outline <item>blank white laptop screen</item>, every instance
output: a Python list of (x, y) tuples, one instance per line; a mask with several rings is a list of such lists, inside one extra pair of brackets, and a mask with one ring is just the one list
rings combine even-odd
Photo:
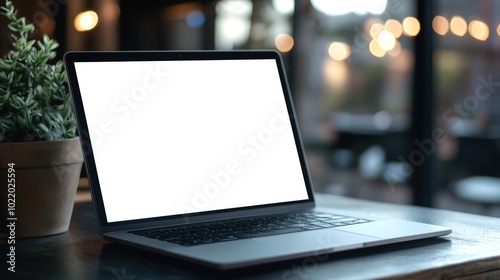
[(276, 62), (272, 59), (244, 60), (212, 60), (131, 62), (76, 62), (75, 67), (85, 112), (104, 204), (108, 222), (113, 222), (268, 204), (309, 199), (286, 107)]

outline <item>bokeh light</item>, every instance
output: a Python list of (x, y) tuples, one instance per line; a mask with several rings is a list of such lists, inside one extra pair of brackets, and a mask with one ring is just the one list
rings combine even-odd
[(383, 24), (376, 22), (372, 24), (369, 31), (371, 37), (373, 38), (377, 38), (381, 32), (385, 30), (385, 28)]
[(434, 18), (432, 23), (433, 29), (436, 33), (443, 36), (447, 34), (449, 30), (449, 23), (447, 19), (444, 17), (439, 15)]
[(393, 34), (388, 31), (385, 30), (381, 32), (378, 37), (377, 40), (380, 46), (381, 47), (385, 50), (388, 51), (392, 50), (395, 46), (396, 42), (396, 40)]
[(377, 57), (383, 57), (386, 53), (387, 51), (383, 49), (380, 45), (377, 40), (376, 41), (375, 39), (371, 41), (369, 45), (369, 49), (372, 54), (373, 55)]
[(381, 24), (381, 21), (379, 19), (375, 18), (368, 18), (364, 23), (363, 29), (365, 33), (366, 34), (371, 36), (371, 29), (374, 24)]
[(294, 41), (293, 37), (287, 34), (279, 34), (275, 39), (275, 46), (278, 51), (283, 52), (288, 52), (292, 49), (294, 45)]
[(400, 55), (402, 51), (402, 48), (400, 42), (396, 40), (395, 45), (392, 50), (391, 50), (386, 53), (393, 57), (396, 57)]
[(350, 1), (343, 1), (321, 0), (311, 0), (311, 3), (314, 8), (323, 13), (330, 16), (338, 16), (345, 15), (351, 13), (358, 15), (365, 15), (369, 13), (371, 14), (378, 15), (382, 14), (386, 9), (388, 0), (372, 0)]
[(343, 61), (347, 59), (350, 55), (350, 48), (348, 44), (341, 42), (335, 42), (331, 43), (328, 49), (328, 52), (331, 58), (338, 61)]
[(293, 13), (295, 7), (295, 3), (294, 0), (273, 0), (272, 3), (274, 8), (279, 12), (283, 14), (289, 15)]
[(481, 21), (477, 20), (472, 20), (469, 25), (468, 30), (471, 36), (476, 39), (481, 41), (485, 41), (489, 36), (489, 28), (487, 24)]
[(467, 24), (464, 18), (463, 18), (459, 16), (453, 16), (450, 22), (450, 29), (452, 33), (460, 37), (465, 35), (467, 31)]
[(399, 38), (402, 34), (403, 30), (402, 24), (398, 21), (394, 19), (390, 19), (385, 22), (385, 29), (391, 33), (395, 38)]
[(193, 10), (188, 13), (186, 17), (186, 21), (187, 25), (191, 27), (196, 28), (202, 27), (205, 22), (205, 16), (203, 12), (199, 10)]
[(403, 27), (403, 32), (408, 36), (415, 36), (419, 33), (420, 29), (420, 24), (418, 20), (414, 17), (406, 17), (403, 21), (402, 25)]
[(96, 12), (92, 11), (88, 11), (82, 12), (77, 15), (74, 21), (74, 26), (76, 30), (80, 32), (89, 31), (95, 28), (98, 22), (98, 16)]

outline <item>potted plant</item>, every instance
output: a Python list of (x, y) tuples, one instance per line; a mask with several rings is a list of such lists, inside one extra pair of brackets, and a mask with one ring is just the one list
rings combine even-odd
[(66, 77), (62, 61), (50, 64), (56, 55), (55, 50), (59, 44), (46, 35), (40, 40), (33, 40), (29, 38), (35, 31), (34, 24), (27, 24), (24, 17), (18, 18), (14, 7), (10, 0), (6, 0), (0, 12), (9, 19), (8, 27), (11, 32), (12, 49), (0, 61), (0, 182), (1, 189), (0, 210), (2, 222), (6, 222), (10, 227), (2, 227), (1, 231), (18, 237), (51, 235), (63, 232), (68, 230), (83, 160), (69, 93), (67, 89)]

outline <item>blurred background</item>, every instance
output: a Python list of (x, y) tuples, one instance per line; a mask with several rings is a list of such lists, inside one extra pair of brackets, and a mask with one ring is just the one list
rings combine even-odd
[[(90, 50), (192, 50), (275, 49), (282, 53), (286, 66), (316, 192), (331, 193), (366, 199), (418, 205), (496, 216), (500, 215), (500, 119), (500, 1), (439, 0), (435, 1), (399, 0), (214, 0), (210, 1), (110, 0), (45, 0), (33, 1), (13, 0), (20, 13), (38, 28), (37, 36), (48, 34), (60, 42), (59, 59), (65, 51)], [(3, 17), (0, 21), (0, 52), (5, 55), (9, 48), (8, 32)]]

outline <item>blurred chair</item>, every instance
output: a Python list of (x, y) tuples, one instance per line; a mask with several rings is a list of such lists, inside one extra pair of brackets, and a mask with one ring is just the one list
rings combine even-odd
[(496, 205), (500, 207), (500, 171), (498, 168), (498, 162), (500, 162), (500, 155), (499, 140), (495, 137), (459, 137), (459, 151), (458, 160), (465, 168), (465, 177), (455, 182), (452, 190), (457, 197), (465, 201), (472, 202), (482, 205), (483, 209), (485, 213), (491, 213), (492, 207)]
[(454, 189), (456, 196), (464, 200), (482, 204), (486, 211), (490, 210), (491, 206), (500, 205), (500, 178), (495, 177), (483, 176), (472, 176), (460, 180), (455, 184)]

